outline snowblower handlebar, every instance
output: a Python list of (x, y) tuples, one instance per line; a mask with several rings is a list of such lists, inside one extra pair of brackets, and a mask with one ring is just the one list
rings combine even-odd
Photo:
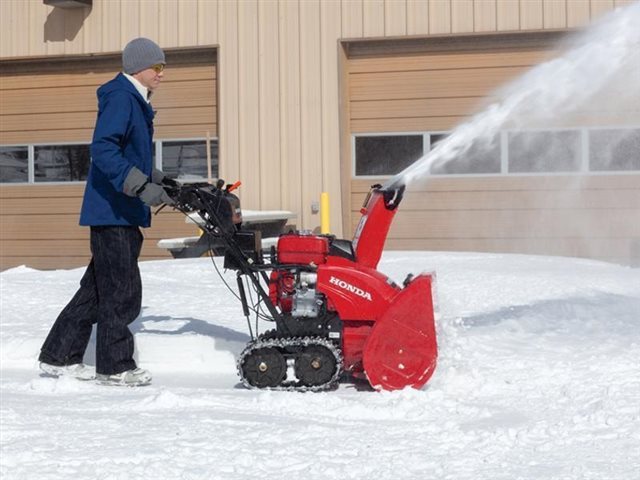
[(235, 218), (239, 213), (239, 208), (234, 208), (233, 201), (236, 197), (228, 193), (228, 191), (208, 183), (204, 182), (184, 185), (177, 187), (166, 188), (167, 193), (175, 202), (173, 207), (186, 214), (195, 212), (205, 220), (203, 227), (208, 233), (219, 235), (223, 233), (230, 234), (235, 233)]

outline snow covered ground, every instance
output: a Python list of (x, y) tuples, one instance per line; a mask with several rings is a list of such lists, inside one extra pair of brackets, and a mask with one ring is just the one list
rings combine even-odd
[[(39, 348), (56, 315), (75, 291), (83, 270), (35, 271), (23, 267), (1, 272), (1, 426), (0, 476), (4, 479), (361, 479), (568, 479), (631, 480), (640, 478), (640, 270), (586, 260), (546, 257), (460, 253), (386, 252), (379, 269), (400, 282), (408, 272), (437, 271), (439, 364), (433, 379), (421, 390), (375, 393), (342, 384), (336, 392), (296, 393), (246, 390), (238, 384), (234, 359), (249, 338), (240, 306), (219, 280), (208, 258), (141, 263), (144, 294), (142, 318), (135, 322), (138, 364), (154, 372), (153, 386), (134, 389), (100, 386), (92, 383), (40, 377), (35, 363)], [(94, 364), (93, 343), (85, 361)]]

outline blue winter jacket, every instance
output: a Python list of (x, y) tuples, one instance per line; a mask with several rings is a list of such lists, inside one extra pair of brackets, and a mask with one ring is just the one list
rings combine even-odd
[(143, 99), (134, 86), (121, 72), (112, 80), (104, 84), (97, 90), (98, 102), (98, 113), (91, 148), (91, 160), (80, 217), (80, 225), (89, 226), (118, 225), (150, 226), (150, 210), (139, 198), (127, 196), (123, 191), (124, 182), (130, 170), (134, 166), (150, 177), (153, 165), (153, 123), (154, 113), (150, 105)]

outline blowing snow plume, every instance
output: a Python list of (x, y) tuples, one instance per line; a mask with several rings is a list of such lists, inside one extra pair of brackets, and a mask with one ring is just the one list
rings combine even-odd
[[(499, 147), (500, 132), (506, 130), (532, 130), (554, 126), (572, 127), (578, 119), (598, 118), (601, 124), (607, 125), (614, 118), (627, 124), (640, 122), (640, 1), (623, 8), (617, 9), (584, 31), (569, 38), (563, 46), (560, 56), (535, 67), (514, 81), (494, 93), (496, 101), (458, 127), (444, 140), (438, 143), (435, 148), (410, 166), (387, 181), (385, 186), (401, 183), (408, 185), (414, 180), (460, 162), (473, 162), (478, 155)], [(608, 139), (608, 148), (623, 148), (629, 151), (629, 161), (634, 163), (634, 169), (640, 169), (638, 138), (631, 139), (618, 136)], [(542, 164), (559, 161), (564, 145), (542, 145), (535, 161)], [(521, 148), (534, 148), (534, 145), (520, 145)]]

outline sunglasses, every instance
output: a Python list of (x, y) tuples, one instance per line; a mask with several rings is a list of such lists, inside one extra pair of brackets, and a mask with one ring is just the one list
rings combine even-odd
[(154, 72), (158, 74), (159, 73), (163, 72), (165, 65), (163, 64), (156, 64), (149, 67), (149, 68), (155, 71)]

